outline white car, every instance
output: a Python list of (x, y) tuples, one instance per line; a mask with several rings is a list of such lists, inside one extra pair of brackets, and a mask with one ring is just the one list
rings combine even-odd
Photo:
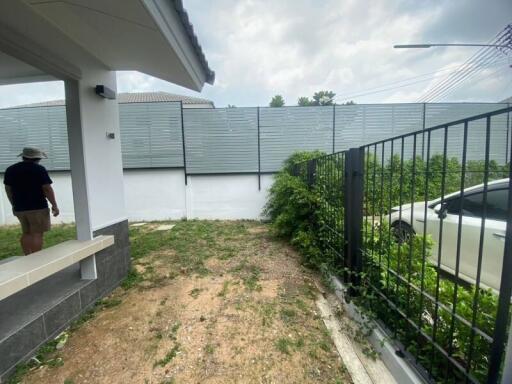
[[(399, 241), (404, 241), (414, 234), (423, 235), (426, 221), (426, 234), (431, 236), (434, 241), (432, 249), (431, 262), (437, 266), (440, 235), (440, 222), (443, 217), (441, 257), (441, 269), (455, 276), (458, 238), (459, 216), (461, 218), (459, 278), (473, 284), (476, 283), (483, 210), (483, 198), (484, 184), (464, 189), (463, 197), (460, 191), (446, 195), (442, 204), (440, 198), (426, 203), (427, 207), (425, 216), (425, 202), (404, 205), (392, 208), (391, 225), (396, 236)], [(502, 179), (487, 183), (487, 198), (482, 251), (482, 262), (480, 284), (481, 288), (491, 288), (499, 292), (500, 287), (506, 228), (506, 224), (509, 188), (509, 179)], [(463, 202), (461, 209), (461, 198)]]

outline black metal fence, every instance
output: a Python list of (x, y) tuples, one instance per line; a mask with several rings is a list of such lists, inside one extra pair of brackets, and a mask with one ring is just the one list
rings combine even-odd
[[(336, 256), (341, 276), (350, 287), (359, 304), (366, 307), (396, 341), (397, 352), (415, 365), (423, 376), (433, 382), (498, 383), (503, 368), (512, 289), (512, 203), (511, 184), (512, 166), (495, 160), (491, 156), (506, 147), (494, 148), (496, 135), (507, 136), (507, 152), (512, 150), (509, 140), (511, 107), (384, 140), (353, 149), (325, 156), (297, 165), (292, 173), (303, 178), (319, 197), (319, 212), (313, 218), (324, 250)], [(468, 143), (475, 137), (481, 137), (481, 159), (467, 159)]]

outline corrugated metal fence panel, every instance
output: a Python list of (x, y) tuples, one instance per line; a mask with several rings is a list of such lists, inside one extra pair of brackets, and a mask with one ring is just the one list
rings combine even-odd
[(69, 154), (67, 144), (67, 138), (65, 106), (55, 106), (53, 107), (41, 107), (8, 109), (0, 110), (0, 171), (4, 171), (8, 166), (18, 161), (18, 155), (24, 146), (36, 146), (47, 152), (49, 158), (42, 161), (42, 163), (48, 170), (58, 170), (69, 169)]
[(217, 109), (183, 109), (187, 167), (187, 172), (191, 174), (204, 173), (258, 172), (257, 113), (257, 108), (221, 108)]
[(267, 172), (278, 171), (282, 166), (284, 160), (295, 151), (304, 150), (321, 150), (331, 154), (333, 142), (333, 106), (324, 107), (290, 107), (272, 108), (268, 107), (260, 108), (260, 135), (261, 157), (261, 172)]
[[(440, 103), (438, 104), (426, 104), (426, 128), (457, 120), (489, 112), (507, 107), (507, 104), (479, 103)], [(508, 131), (506, 114), (502, 114), (491, 118), (490, 155), (490, 159), (498, 162), (502, 164), (506, 162)], [(467, 156), (467, 160), (483, 160), (483, 155), (485, 147), (486, 127), (486, 120), (482, 119), (469, 123), (468, 135)], [(447, 146), (447, 156), (461, 158), (462, 154), (463, 132), (462, 125), (449, 129), (449, 138)], [(431, 153), (442, 153), (443, 138), (438, 134), (433, 134), (431, 138)]]
[(70, 168), (69, 151), (67, 129), (66, 111), (64, 107), (47, 107), (47, 113), (50, 132), (51, 150), (51, 156), (50, 161), (52, 170), (69, 170)]
[(123, 167), (128, 168), (161, 167), (183, 167), (182, 131), (181, 120), (181, 104), (174, 102), (160, 102), (158, 103), (132, 103), (119, 105), (121, 142), (123, 159)]
[[(187, 143), (187, 169), (191, 173), (257, 172), (257, 108), (232, 108), (228, 109), (185, 109), (184, 114)], [(120, 123), (124, 168), (161, 167), (183, 167), (181, 112), (180, 102), (161, 103), (137, 103), (120, 105)], [(328, 153), (332, 152), (333, 107), (306, 107), (260, 108), (260, 120), (261, 168), (262, 172), (277, 171), (288, 156), (296, 150), (322, 150)], [(18, 160), (17, 156), (23, 146), (36, 145), (48, 152), (50, 158), (42, 163), (50, 170), (69, 170), (69, 160), (65, 106), (18, 108), (0, 110), (0, 171)], [(410, 132), (421, 130), (423, 126), (423, 104), (384, 104), (335, 106), (335, 151), (343, 150)], [(462, 103), (442, 103), (425, 105), (425, 127), (429, 127), (506, 107), (506, 104)], [(510, 117), (507, 125), (507, 114), (492, 117), (491, 144), (490, 158), (504, 164), (510, 156), (508, 143), (512, 140)], [(485, 135), (485, 120), (470, 123), (468, 142), (468, 160), (481, 159)], [(448, 155), (460, 158), (462, 153), (462, 126), (449, 129)], [(431, 134), (431, 154), (442, 153), (442, 138), (439, 132)], [(417, 155), (427, 154), (422, 142), (422, 135), (417, 136)], [(405, 157), (412, 157), (412, 145), (406, 144)], [(395, 142), (395, 154), (400, 149)], [(386, 146), (386, 158), (389, 150)]]
[(350, 105), (336, 106), (336, 123), (335, 131), (336, 141), (335, 146), (337, 151), (345, 150), (366, 144), (422, 129), (423, 113), (423, 104), (376, 104), (374, 105)]

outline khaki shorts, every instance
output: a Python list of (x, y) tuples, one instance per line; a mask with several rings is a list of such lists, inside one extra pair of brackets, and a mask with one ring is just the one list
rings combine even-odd
[(51, 227), (50, 214), (49, 207), (44, 209), (34, 210), (14, 212), (15, 215), (19, 220), (21, 224), (23, 234), (43, 233), (49, 231)]

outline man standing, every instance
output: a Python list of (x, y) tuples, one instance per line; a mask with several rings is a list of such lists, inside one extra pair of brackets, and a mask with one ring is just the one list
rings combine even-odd
[(7, 196), (12, 206), (14, 215), (19, 219), (22, 229), (22, 235), (20, 242), (25, 255), (41, 250), (43, 245), (43, 236), (45, 232), (50, 230), (50, 215), (47, 200), (51, 203), (53, 216), (59, 216), (59, 211), (56, 201), (54, 192), (51, 186), (52, 182), (46, 170), (39, 162), (42, 158), (47, 158), (46, 154), (37, 148), (25, 147), (20, 155), (23, 160), (7, 168), (4, 175), (4, 183)]

